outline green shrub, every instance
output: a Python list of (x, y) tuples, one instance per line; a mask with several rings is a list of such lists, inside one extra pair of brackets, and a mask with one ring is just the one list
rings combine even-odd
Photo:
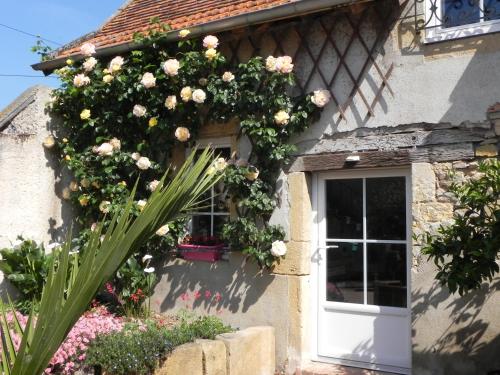
[(151, 325), (144, 329), (139, 326), (129, 327), (120, 332), (113, 333), (97, 337), (91, 344), (87, 350), (85, 362), (87, 366), (98, 366), (103, 370), (115, 375), (146, 374), (152, 373), (161, 358), (172, 349), (172, 345), (167, 338), (166, 331)]
[(203, 316), (205, 317), (200, 317), (190, 323), (186, 320), (183, 320), (180, 325), (174, 328), (166, 333), (167, 340), (172, 343), (173, 346), (181, 345), (185, 343), (194, 341), (196, 339), (215, 339), (216, 336), (223, 333), (231, 332), (232, 328), (223, 324), (223, 323), (219, 318), (211, 316)]
[(2, 258), (0, 261), (0, 269), (12, 285), (16, 287), (20, 294), (19, 298), (16, 304), (16, 308), (25, 314), (29, 312), (33, 303), (37, 304), (40, 300), (43, 287), (46, 282), (51, 256), (46, 254), (43, 244), (38, 245), (34, 240), (26, 240), (19, 236), (13, 248), (5, 248), (0, 250)]
[(480, 288), (483, 282), (492, 280), (500, 271), (498, 261), (500, 253), (500, 162), (494, 158), (479, 163), (479, 172), (475, 177), (460, 183), (453, 183), (450, 188), (457, 200), (453, 223), (439, 228), (436, 234), (427, 233), (423, 236), (422, 253), (433, 259), (438, 271), (436, 278), (443, 285), (447, 285), (452, 294), (457, 291), (462, 295), (472, 290)]

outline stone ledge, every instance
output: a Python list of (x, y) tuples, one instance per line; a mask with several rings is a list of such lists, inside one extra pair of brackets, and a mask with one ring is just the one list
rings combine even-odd
[(219, 335), (216, 339), (221, 341), (225, 344), (227, 352), (227, 375), (273, 375), (275, 372), (275, 332), (274, 327), (264, 326), (259, 327), (251, 327), (241, 331)]
[(275, 331), (273, 327), (264, 326), (260, 327), (252, 327), (239, 331), (217, 336), (216, 340), (197, 340), (193, 343), (189, 343), (176, 347), (167, 357), (160, 367), (155, 371), (153, 375), (178, 375), (182, 374), (191, 375), (273, 375), (275, 371)]

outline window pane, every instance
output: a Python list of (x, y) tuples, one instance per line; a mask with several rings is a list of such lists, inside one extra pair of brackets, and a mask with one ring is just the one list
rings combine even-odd
[[(327, 269), (326, 292), (327, 300), (332, 301), (364, 304), (363, 275), (363, 247), (362, 243), (336, 243), (340, 248), (326, 249), (327, 259)], [(331, 243), (328, 245), (335, 245)]]
[(343, 179), (339, 180), (326, 180), (326, 208), (327, 238), (355, 239), (361, 239), (363, 236), (363, 223), (362, 219), (363, 213), (363, 204), (362, 179)]
[(368, 262), (367, 269), (367, 304), (374, 305), (400, 307), (406, 307), (407, 303), (406, 257), (406, 244), (377, 244), (367, 244), (367, 258)]
[(405, 177), (390, 177), (388, 178), (371, 178), (366, 180), (366, 204), (367, 226), (367, 235), (368, 239), (406, 240), (406, 210), (405, 181)]
[(484, 0), (484, 18), (486, 21), (491, 20), (500, 19), (500, 0)]
[(191, 221), (191, 235), (194, 237), (202, 237), (211, 236), (211, 215), (193, 215)]
[(213, 217), (214, 223), (214, 231), (213, 236), (217, 237), (217, 238), (221, 239), (222, 235), (222, 229), (223, 225), (229, 221), (229, 215), (216, 215)]
[(221, 180), (215, 185), (213, 189), (214, 197), (214, 212), (229, 212), (229, 208), (230, 200), (225, 189), (225, 187), (223, 181)]
[(479, 0), (444, 0), (444, 8), (443, 21), (444, 27), (451, 27), (469, 24), (476, 23), (480, 21), (480, 17)]

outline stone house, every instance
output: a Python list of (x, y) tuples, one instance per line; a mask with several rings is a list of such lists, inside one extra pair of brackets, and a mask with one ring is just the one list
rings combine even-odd
[[(288, 374), (307, 370), (313, 362), (331, 363), (404, 374), (484, 374), (499, 367), (500, 332), (498, 278), (480, 291), (463, 298), (451, 295), (434, 281), (435, 267), (423, 257), (412, 235), (435, 229), (452, 217), (454, 202), (448, 191), (451, 181), (448, 171), (457, 170), (455, 178), (464, 179), (473, 174), (480, 158), (497, 157), (500, 105), (493, 105), (500, 97), (500, 34), (500, 6), (481, 1), (465, 5), (438, 0), (380, 1), (313, 0), (280, 0), (160, 1), (130, 0), (98, 30), (63, 48), (55, 58), (32, 66), (47, 73), (63, 65), (68, 56), (78, 59), (78, 47), (86, 40), (98, 45), (97, 56), (113, 56), (137, 47), (132, 41), (132, 33), (147, 29), (150, 17), (157, 16), (175, 30), (189, 28), (193, 35), (217, 34), (222, 41), (224, 53), (236, 63), (254, 55), (292, 55), (300, 93), (321, 87), (331, 90), (332, 100), (317, 123), (294, 141), (299, 150), (294, 160), (280, 176), (280, 205), (271, 220), (286, 227), (288, 253), (272, 272), (262, 272), (236, 251), (230, 252), (224, 260), (213, 263), (187, 261), (176, 258), (164, 259), (153, 303), (160, 312), (174, 312), (186, 307), (187, 301), (180, 296), (199, 290), (219, 292), (222, 298), (216, 307), (192, 300), (188, 306), (198, 312), (216, 313), (235, 327), (270, 324), (276, 328), (276, 358), (281, 370)], [(237, 124), (223, 124), (202, 130), (198, 142), (245, 155), (249, 146), (237, 137)], [(214, 234), (218, 217), (212, 213), (198, 220), (198, 227)], [(177, 32), (171, 32), (167, 38), (175, 42)], [(0, 158), (0, 177), (4, 162)]]

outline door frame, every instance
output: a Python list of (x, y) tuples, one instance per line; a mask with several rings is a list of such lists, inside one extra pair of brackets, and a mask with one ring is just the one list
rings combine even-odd
[[(321, 211), (319, 210), (320, 196), (319, 181), (330, 178), (334, 179), (362, 178), (385, 177), (400, 177), (404, 176), (406, 179), (406, 204), (407, 236), (406, 268), (407, 276), (407, 313), (410, 324), (408, 324), (408, 342), (410, 365), (412, 361), (411, 338), (411, 270), (412, 248), (412, 185), (411, 166), (401, 168), (365, 169), (328, 171), (313, 173), (312, 178), (312, 192), (311, 265), (310, 283), (311, 287), (311, 328), (310, 357), (312, 361), (331, 363), (374, 370), (394, 372), (401, 374), (411, 374), (411, 368), (381, 365), (365, 362), (361, 362), (343, 359), (320, 356), (318, 353), (319, 309), (319, 295), (321, 286), (319, 282), (320, 271), (318, 264), (318, 253), (320, 245), (319, 231), (319, 224), (324, 217), (319, 217)], [(382, 310), (390, 314), (391, 307), (387, 307)]]

